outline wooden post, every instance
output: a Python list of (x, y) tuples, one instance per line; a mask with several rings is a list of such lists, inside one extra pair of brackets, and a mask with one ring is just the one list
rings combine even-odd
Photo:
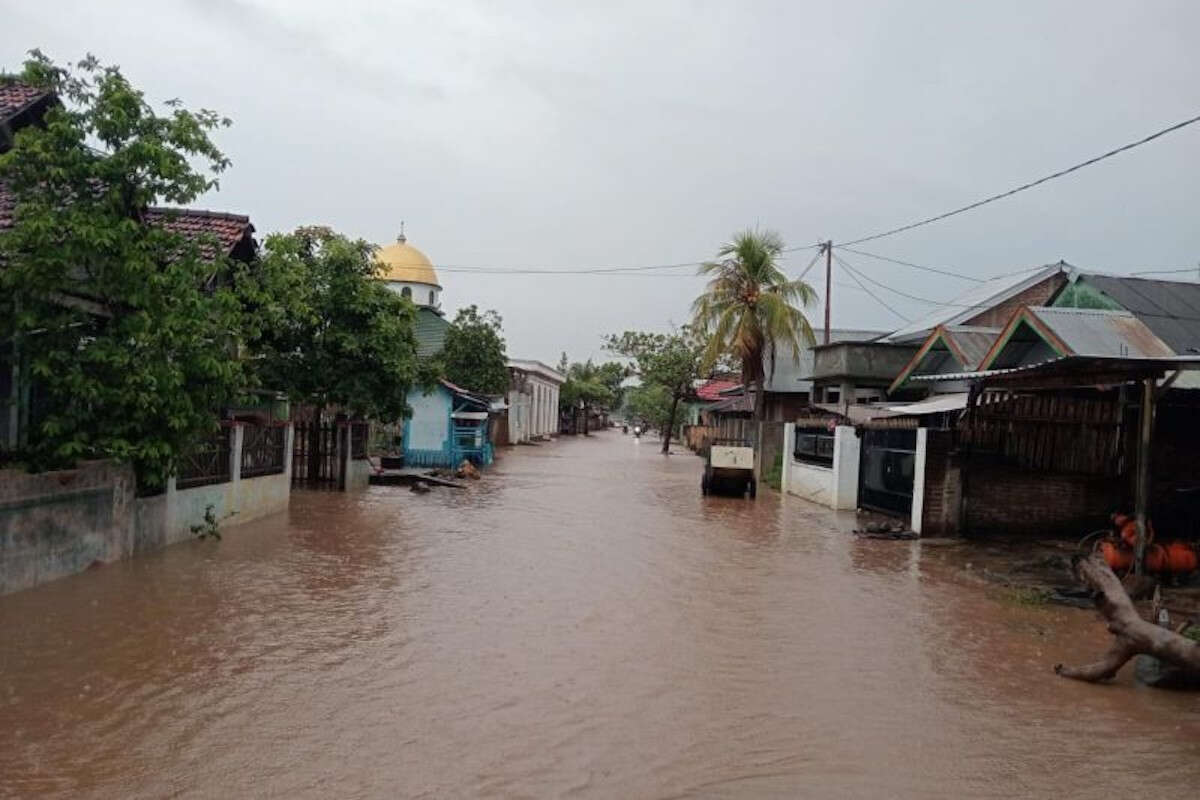
[(1144, 559), (1146, 544), (1146, 513), (1148, 502), (1149, 480), (1149, 468), (1155, 393), (1155, 378), (1145, 378), (1143, 383), (1138, 450), (1135, 498), (1135, 512), (1137, 527), (1137, 536), (1135, 548), (1134, 573), (1141, 575), (1144, 570)]
[(828, 240), (824, 246), (826, 258), (826, 275), (824, 321), (824, 344), (829, 344), (831, 336), (831, 271), (832, 249), (832, 241)]

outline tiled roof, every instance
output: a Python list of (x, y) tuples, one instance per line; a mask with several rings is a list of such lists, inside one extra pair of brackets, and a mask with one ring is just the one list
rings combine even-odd
[[(248, 216), (219, 212), (187, 209), (151, 208), (146, 212), (146, 221), (152, 224), (160, 224), (172, 231), (192, 240), (205, 236), (214, 236), (221, 247), (223, 255), (228, 255), (241, 240), (255, 230)], [(205, 256), (213, 256), (206, 249)]]
[(26, 84), (14, 82), (0, 82), (0, 124), (16, 115), (34, 103), (48, 95), (45, 91)]
[(696, 394), (699, 399), (711, 402), (722, 400), (721, 392), (740, 386), (740, 382), (735, 380), (716, 379), (712, 379), (696, 389)]

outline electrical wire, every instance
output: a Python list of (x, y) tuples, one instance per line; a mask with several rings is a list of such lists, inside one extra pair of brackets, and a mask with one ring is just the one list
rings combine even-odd
[(846, 270), (855, 281), (869, 296), (896, 316), (905, 322), (911, 322), (911, 318), (904, 315), (899, 312), (868, 289), (866, 287), (859, 278), (855, 270), (847, 264), (835, 253), (833, 257), (842, 268)]
[(795, 280), (799, 281), (804, 279), (804, 278), (818, 261), (824, 250), (818, 250), (810, 262)]
[[(710, 260), (648, 265), (622, 266), (602, 266), (571, 268), (554, 266), (522, 267), (453, 264), (443, 265), (434, 265), (435, 269), (447, 272), (481, 274), (551, 275), (600, 274), (615, 274), (644, 272), (692, 267), (698, 267), (710, 262)], [(817, 245), (784, 248), (784, 252), (796, 252), (820, 247)]]
[(844, 247), (884, 238), (890, 236), (952, 217), (1008, 197), (1069, 174), (1147, 143), (1200, 121), (1200, 116), (1195, 116), (1155, 132), (1136, 141), (1126, 144), (1077, 164), (1005, 191), (943, 213), (871, 235), (860, 237), (837, 245)]
[(979, 278), (943, 269), (931, 267), (851, 248), (846, 246), (840, 246), (840, 249), (853, 253), (875, 259), (924, 271), (953, 277), (975, 282), (982, 283), (985, 279)]

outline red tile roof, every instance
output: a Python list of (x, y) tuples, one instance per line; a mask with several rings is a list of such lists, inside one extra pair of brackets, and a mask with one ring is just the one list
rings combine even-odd
[(14, 82), (0, 82), (0, 123), (2, 123), (48, 95), (46, 91), (25, 84)]
[(740, 386), (740, 381), (721, 379), (712, 379), (696, 389), (696, 394), (699, 399), (710, 402), (726, 399), (719, 393)]
[[(169, 230), (193, 240), (206, 235), (214, 236), (223, 249), (222, 254), (229, 255), (239, 242), (255, 230), (248, 216), (228, 213), (201, 210), (166, 208), (155, 207), (148, 210), (146, 214), (146, 221), (152, 224), (161, 224)], [(206, 252), (206, 257), (213, 254)]]
[[(243, 238), (252, 234), (255, 230), (248, 216), (228, 213), (188, 209), (150, 208), (146, 214), (146, 221), (152, 224), (160, 224), (190, 239), (195, 239), (207, 234), (215, 237), (221, 248), (223, 255), (230, 255)], [(0, 182), (0, 231), (12, 227), (16, 198), (4, 184)], [(216, 255), (206, 246), (203, 254), (211, 259)]]

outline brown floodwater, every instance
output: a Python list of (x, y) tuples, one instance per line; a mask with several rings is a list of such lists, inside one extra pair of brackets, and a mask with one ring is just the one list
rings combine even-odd
[(439, 489), (425, 496), (381, 486), (357, 496), (299, 493), (287, 515), (228, 529), (223, 541), (195, 541), (0, 599), (0, 796), (123, 797), (801, 797), (834, 798), (1117, 797), (1196, 798), (1200, 792), (1200, 697), (1138, 688), (1127, 675), (1108, 687), (1067, 682), (1052, 675), (1052, 663), (1085, 660), (1105, 648), (1107, 635), (1091, 612), (1007, 603), (959, 576), (929, 543), (861, 541), (848, 534), (853, 519), (765, 491), (756, 501), (700, 497), (700, 461), (686, 452), (664, 459), (654, 442), (608, 433), (508, 451), (483, 480), (462, 491)]

